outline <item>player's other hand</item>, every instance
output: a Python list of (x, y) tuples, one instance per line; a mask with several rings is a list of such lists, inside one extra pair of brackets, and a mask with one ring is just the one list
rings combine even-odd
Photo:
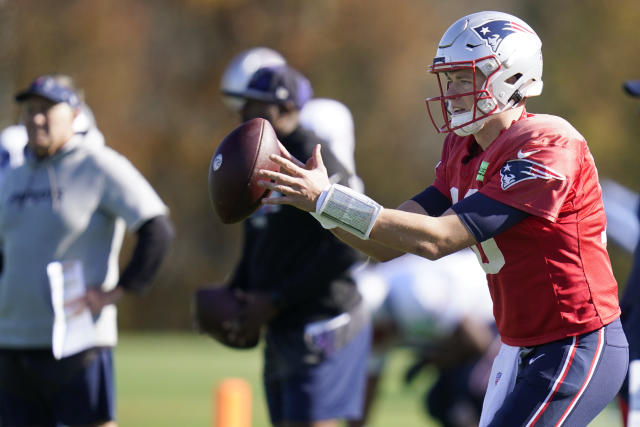
[(245, 304), (244, 309), (239, 315), (239, 319), (245, 324), (248, 329), (259, 329), (266, 324), (275, 316), (277, 311), (273, 303), (272, 298), (270, 293), (258, 291), (250, 292), (244, 292), (239, 290), (237, 294), (238, 299)]
[(122, 296), (125, 293), (122, 287), (116, 287), (108, 291), (104, 291), (98, 288), (89, 288), (85, 296), (88, 308), (89, 308), (93, 315), (99, 314), (103, 307), (111, 304), (115, 304)]
[(280, 143), (281, 155), (271, 155), (270, 159), (280, 166), (280, 171), (276, 172), (265, 170), (259, 170), (258, 177), (265, 180), (258, 183), (262, 186), (283, 195), (278, 197), (270, 197), (262, 199), (262, 204), (288, 204), (303, 210), (312, 212), (316, 211), (316, 202), (321, 193), (330, 186), (330, 181), (321, 156), (321, 147), (318, 143), (314, 149), (312, 157), (304, 164), (294, 157)]
[(260, 330), (275, 316), (276, 310), (269, 293), (261, 292), (246, 292), (241, 290), (237, 290), (236, 295), (243, 304), (243, 308), (238, 314), (236, 318), (223, 324), (223, 327), (226, 331), (228, 341), (241, 345), (252, 340), (252, 338), (260, 334)]
[(108, 305), (116, 303), (122, 296), (124, 292), (122, 288), (118, 287), (108, 291), (104, 291), (99, 288), (88, 288), (85, 295), (67, 302), (65, 304), (65, 308), (72, 310), (72, 316), (79, 314), (86, 308), (88, 308), (94, 316), (100, 314), (102, 308)]

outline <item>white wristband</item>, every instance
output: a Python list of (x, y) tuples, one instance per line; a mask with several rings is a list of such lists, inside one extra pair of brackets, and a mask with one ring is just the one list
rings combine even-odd
[(328, 187), (321, 193), (316, 202), (316, 210), (315, 212), (319, 214), (326, 198), (329, 191), (331, 189), (331, 185)]
[(332, 229), (338, 227), (338, 223), (335, 222), (328, 218), (322, 217), (319, 213), (313, 212), (309, 212), (321, 225), (323, 228), (328, 229)]
[(309, 212), (321, 225), (324, 229), (332, 229), (338, 227), (338, 223), (328, 218), (323, 217), (317, 212), (325, 199), (328, 192), (329, 186), (322, 192), (318, 199), (316, 203), (316, 212)]
[(337, 184), (332, 184), (328, 190), (322, 193), (317, 202), (316, 208), (316, 212), (323, 219), (357, 236), (362, 239), (368, 239), (369, 235), (378, 216), (382, 209), (382, 206), (370, 198), (347, 187)]

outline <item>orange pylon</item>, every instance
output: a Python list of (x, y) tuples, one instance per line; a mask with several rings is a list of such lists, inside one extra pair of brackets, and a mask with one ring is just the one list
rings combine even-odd
[(238, 378), (225, 378), (217, 386), (215, 394), (214, 427), (251, 427), (251, 387), (246, 380)]

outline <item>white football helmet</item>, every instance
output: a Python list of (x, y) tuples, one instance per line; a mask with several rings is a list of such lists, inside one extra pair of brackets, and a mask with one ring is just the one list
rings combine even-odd
[(231, 109), (235, 111), (241, 110), (245, 102), (242, 98), (227, 96), (226, 95), (232, 93), (242, 93), (246, 88), (252, 75), (260, 68), (271, 66), (277, 66), (286, 64), (284, 57), (275, 50), (265, 47), (257, 47), (246, 50), (234, 57), (223, 74), (221, 81), (221, 89), (225, 104)]
[[(514, 107), (525, 98), (540, 95), (543, 87), (542, 76), (543, 63), (541, 49), (541, 41), (531, 27), (519, 18), (502, 12), (486, 11), (468, 15), (456, 21), (443, 35), (429, 71), (437, 76), (441, 96), (427, 98), (427, 109), (432, 122), (439, 133), (447, 133), (452, 131), (461, 136), (477, 133), (483, 126), (488, 117)], [(486, 78), (485, 82), (468, 93), (447, 95), (447, 80), (440, 74), (458, 70), (472, 70), (474, 84), (476, 80), (476, 71), (481, 72)], [(459, 114), (453, 114), (448, 107), (450, 100), (464, 96), (473, 96), (475, 101), (472, 110)], [(431, 112), (433, 101), (439, 104), (443, 122)]]

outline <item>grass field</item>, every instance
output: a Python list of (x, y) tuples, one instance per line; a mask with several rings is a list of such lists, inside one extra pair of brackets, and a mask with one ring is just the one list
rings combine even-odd
[[(120, 427), (187, 427), (212, 426), (215, 408), (214, 401), (215, 386), (224, 378), (235, 377), (246, 379), (252, 387), (252, 427), (268, 427), (269, 423), (260, 382), (261, 368), (260, 350), (238, 351), (227, 349), (208, 338), (194, 333), (174, 334), (128, 334), (121, 335), (115, 355), (118, 396), (118, 415)], [(422, 393), (428, 386), (431, 377), (427, 373), (410, 386), (405, 386), (401, 380), (403, 371), (410, 361), (408, 353), (398, 349), (392, 355), (382, 386), (381, 394), (370, 427), (428, 427), (437, 425), (421, 410)], [(621, 425), (616, 410), (610, 406), (590, 425), (597, 427), (616, 427)]]

